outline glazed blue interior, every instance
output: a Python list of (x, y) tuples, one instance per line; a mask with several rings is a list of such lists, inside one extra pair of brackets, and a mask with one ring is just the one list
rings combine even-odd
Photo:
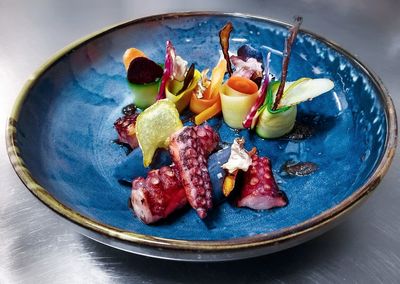
[[(281, 26), (261, 20), (239, 18), (228, 16), (192, 16), (125, 25), (88, 41), (64, 56), (48, 69), (39, 79), (30, 91), (23, 104), (17, 126), (17, 141), (21, 155), (36, 181), (44, 187), (59, 201), (79, 213), (98, 222), (125, 230), (159, 237), (193, 240), (225, 240), (274, 231), (303, 222), (337, 205), (357, 190), (368, 178), (374, 170), (382, 155), (386, 133), (386, 120), (382, 102), (375, 87), (366, 74), (341, 54), (309, 35), (300, 33), (293, 49), (288, 78), (289, 82), (301, 77), (327, 77), (334, 81), (335, 87), (331, 92), (299, 106), (298, 120), (307, 122), (315, 127), (314, 136), (302, 141), (274, 140), (263, 140), (245, 130), (237, 133), (222, 123), (219, 132), (222, 140), (231, 143), (235, 136), (246, 136), (248, 150), (254, 144), (261, 154), (271, 158), (276, 180), (289, 199), (288, 207), (266, 211), (256, 211), (235, 207), (228, 201), (216, 207), (205, 222), (199, 220), (194, 211), (187, 208), (156, 225), (145, 225), (135, 218), (128, 206), (129, 188), (119, 183), (114, 175), (116, 166), (127, 158), (125, 150), (112, 142), (117, 136), (112, 124), (121, 114), (121, 108), (132, 101), (122, 62), (122, 53), (129, 47), (138, 47), (157, 62), (163, 62), (165, 41), (171, 39), (178, 53), (190, 62), (194, 62), (198, 69), (212, 68), (220, 58), (218, 31), (228, 20), (233, 22), (234, 30), (232, 34), (230, 51), (235, 51), (241, 44), (248, 43), (264, 52), (272, 51), (271, 71), (280, 77), (281, 53), (287, 30)], [(279, 170), (286, 160), (309, 161), (318, 164), (318, 171), (312, 175), (304, 177), (284, 177)]]

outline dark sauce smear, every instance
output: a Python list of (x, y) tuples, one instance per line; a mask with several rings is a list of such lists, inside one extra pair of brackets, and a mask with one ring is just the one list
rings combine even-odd
[(129, 116), (135, 114), (137, 110), (136, 106), (134, 104), (130, 104), (122, 108), (122, 114)]
[(282, 172), (290, 176), (305, 176), (313, 174), (318, 168), (317, 164), (316, 164), (312, 162), (301, 162), (287, 161), (282, 167)]
[(195, 115), (194, 114), (191, 116), (188, 115), (181, 117), (182, 124), (192, 123), (193, 125), (195, 122), (194, 117)]
[(122, 185), (123, 186), (131, 188), (132, 187), (132, 183), (122, 179), (118, 179), (118, 183)]
[(134, 213), (132, 204), (131, 199), (131, 197), (129, 197), (128, 200), (128, 208)]
[(137, 216), (134, 210), (132, 203), (131, 197), (129, 197), (128, 200), (128, 207), (132, 214), (133, 214), (134, 218), (138, 219), (140, 222), (140, 220)]
[(294, 127), (291, 132), (290, 132), (279, 139), (288, 140), (303, 140), (308, 138), (312, 136), (314, 132), (314, 128), (312, 126), (305, 124), (296, 122)]
[(123, 143), (118, 140), (120, 139), (116, 139), (112, 141), (113, 143), (118, 145), (125, 150), (126, 155), (128, 155), (134, 150), (127, 144)]

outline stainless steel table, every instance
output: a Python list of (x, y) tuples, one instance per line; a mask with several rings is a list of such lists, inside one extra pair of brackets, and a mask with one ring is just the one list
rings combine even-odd
[[(324, 235), (300, 246), (275, 254), (249, 260), (211, 264), (173, 262), (142, 257), (119, 251), (95, 242), (77, 233), (63, 220), (43, 205), (22, 185), (8, 161), (4, 139), (0, 139), (0, 283), (232, 283), (287, 282), (329, 282), (391, 283), (400, 282), (400, 193), (399, 189), (400, 155), (396, 155), (391, 169), (370, 199), (341, 225)], [(46, 0), (28, 1), (0, 0), (0, 119), (0, 132), (4, 133), (7, 116), (18, 93), (26, 79), (42, 62), (71, 41), (104, 27), (142, 16), (173, 11), (202, 10), (214, 10), (247, 13), (289, 21), (294, 14), (304, 15), (304, 27), (335, 41), (356, 55), (380, 76), (389, 90), (398, 111), (400, 111), (400, 5), (399, 1), (345, 0), (319, 1), (311, 0), (287, 1), (235, 1), (143, 1), (126, 0), (114, 1), (54, 1)]]

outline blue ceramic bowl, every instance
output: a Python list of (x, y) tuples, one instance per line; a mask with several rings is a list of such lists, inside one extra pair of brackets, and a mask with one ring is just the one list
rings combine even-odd
[[(314, 136), (302, 141), (277, 140), (263, 140), (245, 130), (237, 133), (222, 123), (219, 130), (222, 141), (231, 143), (234, 137), (245, 135), (248, 147), (257, 146), (261, 155), (270, 157), (277, 182), (290, 199), (287, 207), (266, 211), (237, 208), (227, 201), (215, 208), (206, 221), (201, 221), (192, 210), (183, 210), (157, 225), (145, 225), (135, 218), (128, 206), (130, 188), (120, 184), (115, 176), (116, 166), (127, 158), (124, 149), (112, 142), (117, 136), (112, 124), (121, 114), (121, 108), (132, 101), (121, 56), (128, 47), (138, 47), (156, 61), (163, 62), (165, 41), (171, 39), (178, 53), (201, 69), (213, 67), (220, 57), (218, 32), (228, 20), (234, 25), (230, 49), (234, 52), (241, 44), (248, 43), (264, 52), (272, 51), (271, 71), (279, 77), (284, 39), (289, 25), (272, 20), (240, 15), (201, 13), (187, 13), (154, 16), (133, 21), (102, 31), (67, 47), (43, 66), (25, 86), (10, 117), (8, 131), (8, 143), (11, 162), (20, 177), (33, 194), (55, 211), (81, 227), (84, 234), (100, 241), (128, 251), (164, 258), (194, 260), (223, 260), (249, 257), (276, 251), (299, 243), (325, 231), (340, 219), (375, 188), (389, 167), (395, 150), (397, 129), (393, 104), (382, 84), (363, 64), (338, 46), (310, 32), (301, 31), (294, 46), (288, 76), (289, 82), (301, 77), (327, 77), (334, 81), (336, 87), (332, 91), (309, 102), (301, 104), (298, 111), (298, 120), (307, 122), (315, 128)], [(319, 170), (311, 176), (290, 178), (281, 174), (280, 169), (287, 160), (315, 162)]]

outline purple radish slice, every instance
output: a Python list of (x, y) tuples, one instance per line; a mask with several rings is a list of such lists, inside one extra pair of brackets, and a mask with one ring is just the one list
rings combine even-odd
[(175, 55), (176, 57), (175, 49), (172, 44), (172, 42), (168, 40), (167, 42), (166, 40), (166, 53), (165, 58), (164, 71), (161, 79), (161, 83), (158, 94), (156, 99), (158, 100), (166, 98), (165, 89), (167, 83), (171, 78), (173, 73), (174, 61)]
[(267, 56), (265, 64), (264, 79), (256, 102), (250, 110), (250, 111), (246, 117), (245, 121), (243, 122), (243, 126), (246, 128), (251, 128), (252, 130), (255, 126), (259, 115), (256, 115), (258, 110), (262, 105), (264, 103), (269, 83), (269, 63), (271, 54), (270, 51), (267, 55)]

